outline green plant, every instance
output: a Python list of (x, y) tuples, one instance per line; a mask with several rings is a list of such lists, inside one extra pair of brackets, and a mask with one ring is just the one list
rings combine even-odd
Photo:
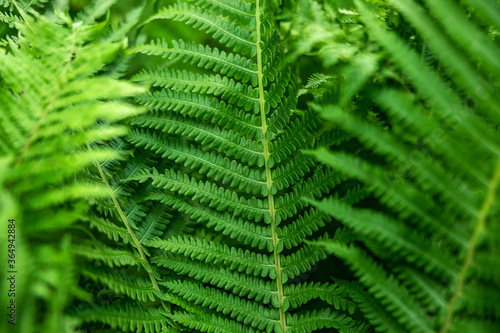
[[(0, 288), (2, 295), (2, 308), (6, 309), (14, 299), (16, 316), (7, 318), (2, 314), (0, 330), (4, 332), (73, 332), (80, 323), (79, 319), (65, 311), (76, 298), (86, 302), (92, 297), (78, 285), (79, 273), (72, 253), (72, 235), (77, 228), (75, 224), (86, 214), (90, 198), (110, 195), (107, 191), (87, 183), (80, 178), (81, 172), (95, 161), (114, 160), (118, 158), (111, 150), (90, 148), (96, 142), (117, 137), (126, 133), (126, 128), (113, 123), (129, 116), (139, 114), (141, 109), (115, 99), (142, 93), (145, 88), (99, 75), (105, 65), (113, 61), (122, 50), (122, 43), (98, 41), (98, 37), (107, 33), (107, 23), (89, 25), (73, 23), (69, 17), (60, 13), (57, 23), (35, 13), (29, 15), (20, 8), (25, 21), (16, 23), (17, 36), (7, 36), (8, 48), (0, 50), (0, 163), (2, 187), (0, 216), (2, 253), (1, 267), (2, 277)], [(8, 229), (9, 220), (15, 220), (13, 228)], [(4, 273), (9, 277), (15, 276), (14, 280), (7, 280)]]
[(334, 99), (318, 101), (312, 106), (342, 131), (356, 139), (371, 152), (358, 154), (324, 147), (311, 153), (317, 158), (342, 173), (361, 181), (373, 197), (369, 207), (354, 207), (334, 197), (313, 204), (343, 223), (352, 235), (348, 240), (340, 238), (319, 243), (350, 266), (360, 282), (346, 287), (377, 332), (495, 332), (499, 330), (499, 281), (498, 185), (500, 181), (499, 146), (497, 127), (500, 96), (497, 83), (500, 77), (499, 46), (481, 28), (482, 24), (498, 25), (498, 7), (487, 1), (466, 1), (477, 17), (468, 18), (465, 11), (451, 1), (424, 1), (427, 9), (411, 1), (389, 0), (388, 4), (400, 13), (414, 28), (436, 60), (433, 64), (425, 63), (424, 50), (419, 53), (378, 22), (367, 6), (360, 1), (356, 2), (371, 38), (380, 46), (398, 69), (395, 74), (396, 82), (388, 80), (366, 86), (356, 99), (370, 98), (374, 102), (369, 108), (377, 113), (375, 121), (368, 121), (361, 111), (344, 112)]
[[(141, 273), (133, 279), (100, 270), (86, 273), (89, 277), (136, 300), (122, 306), (87, 309), (84, 313), (90, 320), (108, 323), (113, 328), (137, 327), (149, 332), (167, 324), (162, 315), (181, 326), (195, 330), (238, 332), (301, 332), (334, 327), (343, 332), (364, 331), (363, 326), (348, 316), (354, 309), (341, 287), (306, 280), (300, 277), (326, 256), (322, 248), (309, 245), (304, 242), (330, 219), (304, 204), (302, 197), (314, 198), (328, 192), (343, 179), (314, 163), (300, 152), (301, 148), (310, 147), (314, 131), (319, 124), (313, 113), (295, 111), (296, 95), (293, 70), (281, 60), (278, 36), (273, 22), (274, 2), (258, 1), (254, 4), (237, 1), (198, 1), (193, 4), (180, 3), (162, 10), (148, 20), (169, 19), (185, 22), (212, 36), (219, 43), (216, 47), (178, 40), (170, 42), (161, 40), (137, 47), (136, 51), (190, 64), (187, 70), (157, 68), (138, 73), (133, 79), (155, 87), (154, 91), (137, 98), (137, 102), (151, 108), (149, 113), (131, 120), (134, 130), (126, 136), (126, 141), (147, 152), (130, 158), (124, 172), (119, 171), (110, 179), (119, 188), (110, 217), (119, 217), (117, 222), (99, 220), (96, 226), (114, 240), (118, 239), (138, 250), (132, 262), (110, 262), (107, 256), (113, 250), (103, 244), (94, 247), (99, 253), (78, 252), (112, 265), (143, 265), (149, 276), (145, 279)], [(169, 234), (168, 217), (154, 219), (145, 213), (153, 207), (169, 207), (176, 214), (202, 228), (225, 235), (212, 242), (195, 235)], [(120, 251), (129, 258), (134, 256), (124, 246)], [(159, 214), (167, 208), (158, 208)], [(312, 302), (315, 298), (324, 302)]]
[[(500, 107), (498, 46), (499, 6), (494, 1), (320, 0), (221, 0), (93, 1), (86, 7), (82, 1), (0, 1), (0, 227), (8, 231), (9, 219), (16, 218), (17, 326), (1, 321), (0, 331), (31, 332), (425, 332), (498, 332), (500, 312), (498, 186), (500, 181), (498, 125)], [(0, 236), (2, 253), (11, 242), (2, 229)], [(0, 293), (7, 294), (11, 283), (2, 278)], [(10, 262), (2, 259), (0, 269), (6, 272)]]

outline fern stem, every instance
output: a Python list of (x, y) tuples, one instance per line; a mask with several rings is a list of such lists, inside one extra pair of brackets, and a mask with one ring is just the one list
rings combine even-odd
[[(152, 272), (152, 269), (145, 254), (143, 250), (142, 245), (137, 238), (129, 223), (127, 218), (124, 213), (115, 195), (113, 190), (110, 185), (100, 163), (96, 161), (96, 164), (103, 182), (108, 190), (112, 193), (111, 198), (119, 215), (127, 230), (135, 246), (139, 253), (141, 259), (144, 264), (147, 268), (149, 278), (152, 284), (154, 289), (161, 293), (161, 289), (160, 289), (158, 284), (156, 278)], [(167, 305), (164, 301), (160, 299), (161, 304), (166, 313), (170, 314), (170, 310)], [(91, 146), (87, 143), (88, 150), (92, 150)]]
[(21, 8), (19, 4), (18, 4), (16, 0), (12, 0), (12, 1), (14, 5), (17, 9), (27, 26), (33, 31), (34, 31), (32, 27), (29, 22), (28, 18), (24, 9)]
[(485, 229), (486, 220), (495, 200), (497, 191), (500, 181), (500, 159), (499, 159), (488, 187), (488, 191), (478, 215), (478, 219), (469, 242), (466, 257), (463, 263), (458, 277), (456, 289), (447, 306), (445, 320), (439, 332), (440, 333), (446, 333), (451, 328), (455, 305), (462, 295), (468, 273), (470, 268), (473, 263), (474, 258), (479, 239)]
[(272, 190), (272, 186), (273, 182), (272, 178), (271, 169), (269, 166), (270, 151), (269, 153), (269, 143), (266, 134), (268, 127), (265, 107), (266, 99), (265, 101), (263, 78), (263, 68), (262, 51), (260, 43), (261, 41), (260, 0), (256, 0), (256, 40), (257, 60), (258, 78), (259, 100), (259, 104), (261, 115), (261, 126), (262, 134), (263, 154), (265, 162), (266, 181), (266, 185), (268, 189), (268, 197), (269, 213), (271, 217), (271, 224), (273, 247), (274, 262), (276, 273), (277, 294), (279, 305), (280, 303), (279, 314), (280, 317), (279, 322), (283, 333), (286, 333), (288, 328), (287, 326), (284, 308), (284, 294), (281, 276), (282, 269), (281, 262), (281, 258), (278, 249), (279, 238), (276, 232), (276, 211), (274, 201), (274, 196)]

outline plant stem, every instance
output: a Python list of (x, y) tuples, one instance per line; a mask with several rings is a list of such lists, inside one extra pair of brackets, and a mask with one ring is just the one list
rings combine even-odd
[(276, 211), (274, 201), (274, 196), (272, 192), (272, 186), (273, 182), (272, 178), (271, 169), (269, 166), (269, 160), (270, 156), (269, 149), (269, 143), (266, 135), (268, 127), (265, 107), (266, 99), (265, 101), (263, 78), (263, 67), (261, 41), (260, 0), (256, 0), (256, 39), (258, 78), (259, 100), (261, 119), (262, 142), (263, 146), (263, 154), (265, 162), (266, 181), (266, 185), (268, 189), (268, 197), (269, 213), (271, 217), (271, 225), (273, 245), (273, 250), (274, 262), (276, 273), (276, 287), (278, 300), (280, 305), (279, 310), (279, 322), (283, 333), (286, 333), (288, 329), (283, 305), (284, 301), (283, 283), (281, 277), (282, 268), (281, 265), (281, 258), (278, 249), (279, 238), (276, 232)]
[(457, 281), (457, 287), (448, 304), (446, 310), (446, 315), (445, 320), (439, 332), (440, 333), (444, 333), (448, 332), (452, 325), (452, 321), (454, 313), (456, 302), (461, 298), (469, 270), (473, 262), (479, 239), (485, 230), (486, 220), (495, 200), (497, 191), (500, 181), (500, 157), (499, 159), (489, 184), (488, 191), (478, 215), (478, 219), (476, 223), (467, 247), (466, 257), (462, 265)]
[[(149, 278), (155, 290), (161, 293), (161, 289), (160, 289), (158, 284), (156, 278), (152, 272), (152, 269), (145, 254), (141, 244), (137, 238), (129, 223), (127, 218), (124, 213), (108, 181), (106, 176), (103, 171), (100, 163), (96, 161), (97, 168), (104, 184), (111, 194), (111, 198), (119, 215), (127, 230), (135, 247), (139, 253), (141, 260), (147, 269)], [(160, 299), (161, 304), (163, 308), (166, 313), (170, 313), (170, 310), (167, 305), (164, 301)], [(91, 146), (87, 143), (88, 150), (92, 150)]]

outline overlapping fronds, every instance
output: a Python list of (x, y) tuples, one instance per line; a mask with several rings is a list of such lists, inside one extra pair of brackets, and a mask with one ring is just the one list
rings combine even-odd
[(12, 298), (16, 303), (16, 326), (9, 322), (10, 314), (0, 322), (0, 331), (17, 333), (90, 332), (208, 332), (247, 333), (370, 332), (483, 333), (500, 331), (500, 228), (499, 224), (500, 144), (498, 125), (500, 118), (499, 1), (479, 0), (363, 0), (343, 1), (295, 0), (174, 0), (161, 10), (162, 1), (137, 1), (138, 8), (127, 8), (129, 2), (92, 0), (80, 13), (80, 1), (0, 0), (0, 245), (3, 255), (0, 270), (15, 275), (15, 297), (10, 279), (0, 281), (4, 312)]
[[(23, 19), (17, 22), (18, 35), (8, 39), (8, 47), (0, 49), (0, 152), (2, 183), (2, 222), (15, 219), (15, 233), (9, 239), (12, 262), (2, 261), (2, 272), (17, 272), (15, 295), (11, 298), (16, 300), (17, 320), (14, 326), (3, 319), (0, 330), (7, 332), (74, 332), (80, 320), (63, 310), (77, 298), (81, 301), (89, 300), (90, 295), (79, 288), (77, 270), (73, 255), (69, 229), (85, 215), (89, 199), (96, 197), (108, 197), (111, 193), (106, 189), (81, 180), (81, 173), (97, 161), (112, 161), (120, 158), (110, 149), (91, 147), (96, 143), (126, 134), (127, 129), (115, 122), (144, 111), (119, 99), (145, 92), (143, 88), (127, 82), (114, 80), (100, 74), (105, 65), (115, 59), (122, 49), (122, 44), (98, 42), (95, 37), (104, 34), (105, 25), (74, 25), (69, 17), (61, 15), (56, 23), (41, 15), (24, 13)], [(1, 284), (2, 291), (6, 296), (8, 287), (4, 278)], [(2, 252), (7, 241), (2, 239)], [(7, 236), (7, 224), (2, 234)]]
[(428, 64), (417, 51), (394, 33), (387, 30), (360, 0), (357, 4), (372, 41), (384, 49), (401, 74), (402, 87), (370, 84), (360, 94), (372, 100), (381, 120), (373, 121), (359, 112), (346, 112), (333, 100), (312, 105), (325, 119), (369, 149), (371, 154), (357, 154), (323, 147), (311, 152), (317, 159), (346, 175), (363, 183), (378, 203), (369, 207), (354, 207), (340, 198), (331, 198), (313, 203), (317, 208), (344, 224), (354, 237), (348, 240), (335, 238), (320, 244), (349, 265), (361, 284), (345, 286), (366, 317), (378, 332), (491, 332), (499, 330), (498, 293), (500, 271), (497, 266), (486, 268), (484, 260), (494, 260), (500, 252), (498, 237), (498, 188), (500, 181), (500, 142), (498, 131), (500, 92), (497, 83), (500, 78), (499, 41), (491, 39), (478, 22), (495, 18), (490, 24), (498, 25), (500, 7), (488, 1), (467, 2), (476, 15), (469, 15), (453, 1), (423, 1), (424, 6), (405, 0), (387, 0), (388, 5), (402, 14), (423, 40), (436, 59), (436, 64)]
[[(102, 165), (101, 178), (106, 179), (115, 196), (114, 202), (101, 200), (97, 206), (102, 216), (91, 219), (91, 224), (115, 241), (124, 242), (117, 248), (95, 244), (102, 254), (94, 256), (95, 260), (123, 269), (122, 262), (109, 261), (112, 251), (125, 260), (126, 248), (132, 246), (147, 273), (130, 279), (101, 270), (88, 270), (84, 274), (120, 295), (140, 301), (142, 308), (151, 306), (146, 300), (154, 302), (153, 310), (164, 315), (163, 330), (176, 330), (176, 326), (195, 332), (310, 332), (327, 327), (344, 332), (364, 332), (369, 327), (349, 318), (356, 307), (341, 287), (322, 282), (301, 283), (301, 276), (311, 271), (327, 255), (322, 248), (307, 244), (307, 240), (323, 240), (321, 229), (332, 220), (328, 215), (310, 207), (304, 198), (318, 198), (344, 181), (345, 177), (321, 167), (298, 150), (312, 147), (312, 137), (321, 123), (314, 113), (295, 111), (296, 89), (291, 68), (282, 61), (273, 16), (275, 3), (260, 1), (201, 1), (180, 2), (159, 11), (149, 21), (166, 19), (180, 21), (208, 34), (215, 41), (210, 46), (182, 40), (172, 41), (160, 40), (136, 47), (134, 51), (188, 64), (180, 71), (176, 66), (140, 71), (133, 79), (153, 86), (152, 92), (137, 97), (135, 101), (149, 108), (150, 112), (133, 118), (130, 123), (134, 128), (124, 140), (113, 144), (121, 151), (135, 151), (124, 165)], [(216, 240), (201, 239), (195, 235), (168, 234), (169, 224), (178, 217), (223, 235)], [(98, 309), (90, 309), (87, 317), (124, 330), (151, 330), (147, 320), (139, 327), (140, 320), (130, 323), (113, 318), (120, 313), (110, 313), (104, 307), (101, 315)], [(119, 312), (134, 315), (130, 303)], [(322, 304), (325, 310), (314, 310), (314, 304)], [(155, 215), (167, 213), (156, 222)]]

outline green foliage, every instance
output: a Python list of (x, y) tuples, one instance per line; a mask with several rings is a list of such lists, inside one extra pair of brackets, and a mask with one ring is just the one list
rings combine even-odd
[[(500, 328), (498, 190), (500, 179), (498, 127), (500, 104), (498, 31), (500, 16), (498, 1), (320, 0), (279, 0), (84, 1), (76, 0), (30, 1), (0, 1), (0, 216), (2, 259), (0, 269), (7, 273), (14, 240), (9, 239), (9, 219), (15, 219), (16, 327), (2, 320), (0, 332), (279, 332), (283, 333), (332, 332), (497, 332)], [(10, 282), (1, 278), (2, 309), (8, 306)]]
[[(500, 93), (495, 83), (500, 77), (498, 58), (500, 47), (479, 25), (486, 16), (483, 10), (486, 2), (470, 3), (470, 10), (477, 10), (477, 17), (468, 17), (464, 10), (451, 1), (424, 1), (428, 9), (409, 1), (389, 0), (388, 4), (408, 21), (436, 59), (435, 65), (423, 62), (423, 53), (386, 29), (362, 1), (356, 1), (371, 40), (382, 47), (397, 68), (388, 77), (387, 64), (381, 63), (380, 73), (386, 73), (361, 90), (353, 90), (352, 98), (363, 104), (366, 97), (374, 102), (369, 107), (377, 112), (375, 122), (362, 110), (346, 112), (340, 108), (346, 100), (339, 96), (333, 99), (319, 98), (312, 106), (331, 124), (356, 140), (362, 149), (369, 149), (372, 154), (347, 152), (340, 146), (321, 147), (309, 152), (319, 160), (346, 175), (362, 182), (373, 198), (372, 204), (352, 206), (340, 198), (329, 198), (311, 203), (345, 225), (354, 234), (351, 239), (334, 238), (318, 244), (346, 262), (364, 287), (346, 288), (377, 332), (486, 332), (498, 330), (499, 313), (493, 304), (500, 300), (497, 268), (493, 276), (485, 272), (481, 261), (499, 254), (497, 189), (500, 179), (499, 144), (497, 128)], [(499, 12), (499, 8), (489, 7), (492, 11), (487, 17)], [(490, 290), (485, 298), (479, 290)]]
[[(91, 296), (78, 285), (79, 272), (72, 254), (72, 228), (86, 213), (90, 197), (107, 197), (110, 192), (81, 180), (80, 174), (95, 161), (116, 160), (119, 156), (109, 149), (91, 148), (97, 142), (123, 135), (127, 132), (126, 128), (114, 123), (127, 117), (139, 114), (141, 110), (118, 99), (144, 92), (144, 88), (98, 74), (123, 50), (121, 44), (101, 42), (96, 38), (106, 32), (106, 24), (83, 25), (73, 23), (68, 16), (61, 15), (56, 23), (33, 12), (33, 16), (23, 12), (26, 21), (16, 23), (18, 37), (7, 37), (8, 46), (0, 50), (0, 106), (0, 149), (2, 176), (2, 272), (16, 271), (15, 292), (9, 291), (12, 287), (4, 277), (1, 282), (2, 308), (6, 308), (12, 298), (16, 303), (15, 327), (3, 319), (0, 325), (2, 332), (75, 332), (81, 319), (64, 311), (76, 299), (87, 301)], [(15, 233), (7, 237), (7, 219), (15, 219)]]
[[(146, 271), (129, 281), (111, 273), (85, 273), (90, 279), (105, 285), (129, 300), (128, 306), (119, 310), (134, 318), (141, 308), (158, 309), (166, 316), (162, 326), (174, 325), (179, 329), (209, 332), (224, 330), (230, 331), (309, 332), (325, 327), (335, 327), (344, 332), (365, 331), (365, 327), (348, 316), (354, 309), (354, 304), (339, 287), (325, 283), (302, 283), (302, 277), (327, 256), (323, 249), (306, 244), (307, 240), (323, 239), (316, 232), (331, 220), (310, 207), (302, 198), (313, 198), (329, 192), (344, 179), (321, 167), (300, 152), (300, 148), (312, 148), (312, 135), (320, 124), (313, 112), (295, 112), (296, 92), (291, 68), (281, 59), (278, 35), (273, 22), (273, 5), (258, 1), (254, 4), (238, 1), (197, 1), (192, 3), (181, 3), (162, 9), (147, 21), (167, 19), (183, 22), (205, 32), (217, 42), (212, 46), (179, 40), (171, 42), (160, 40), (137, 46), (134, 51), (190, 64), (182, 69), (160, 67), (141, 71), (133, 79), (153, 86), (152, 92), (137, 97), (136, 101), (150, 108), (149, 113), (134, 118), (129, 122), (134, 129), (116, 147), (123, 152), (130, 143), (136, 149), (123, 166), (117, 168), (103, 165), (101, 175), (103, 180), (108, 179), (116, 200), (98, 205), (99, 215), (90, 222), (111, 239), (133, 247)], [(201, 239), (197, 234), (167, 234), (173, 216), (182, 216), (184, 220), (225, 236), (216, 240)], [(86, 316), (89, 320), (107, 323), (113, 327), (130, 325), (119, 321), (114, 313), (96, 310), (96, 315)], [(118, 264), (106, 258), (112, 247), (98, 246), (103, 255), (79, 253), (107, 264), (111, 268)], [(148, 222), (152, 208), (170, 212), (168, 217)], [(134, 323), (141, 331), (150, 329), (145, 318)], [(145, 286), (154, 293), (145, 294), (136, 288)], [(131, 281), (143, 281), (132, 288)], [(155, 230), (145, 236), (142, 230)]]

